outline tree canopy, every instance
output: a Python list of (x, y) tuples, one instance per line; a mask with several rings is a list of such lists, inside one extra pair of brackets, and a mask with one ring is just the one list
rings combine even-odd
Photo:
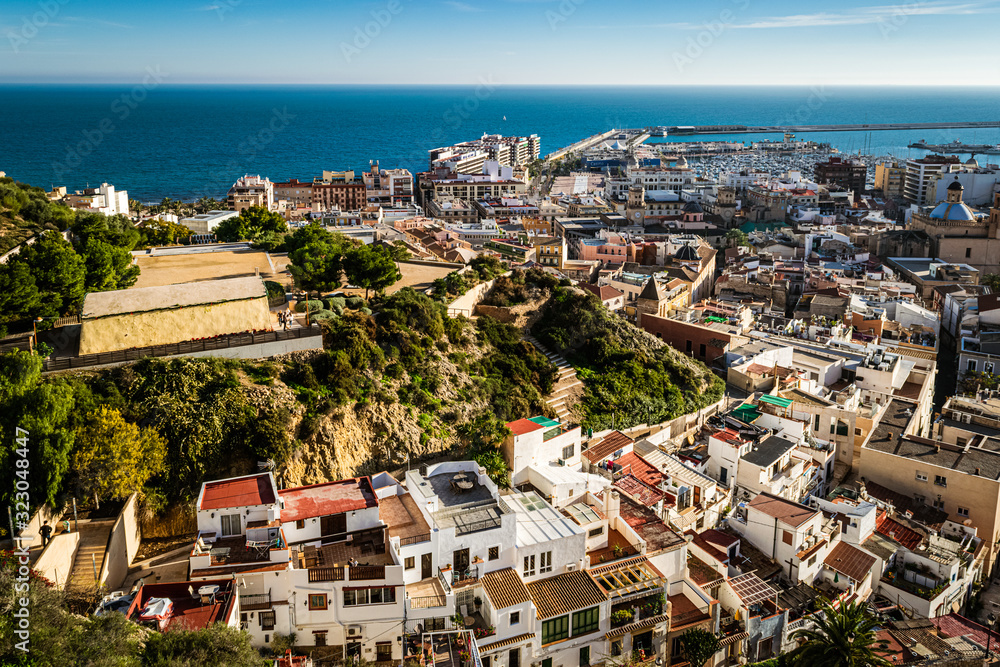
[(363, 245), (358, 247), (352, 248), (345, 253), (343, 262), (344, 270), (351, 284), (365, 288), (365, 298), (368, 298), (370, 289), (382, 291), (396, 283), (402, 277), (392, 253), (386, 246), (370, 245)]
[(692, 667), (703, 667), (708, 660), (720, 649), (720, 641), (715, 634), (702, 628), (692, 628), (683, 634), (680, 639), (682, 654)]
[(223, 221), (214, 229), (217, 240), (225, 242), (246, 241), (253, 241), (272, 233), (285, 233), (288, 229), (287, 223), (281, 215), (261, 207), (250, 207), (240, 212), (238, 216)]
[(102, 406), (87, 415), (85, 422), (75, 433), (76, 446), (73, 458), (73, 467), (78, 477), (80, 489), (87, 495), (93, 497), (99, 506), (99, 498), (123, 499), (141, 490), (149, 478), (163, 471), (165, 467), (166, 442), (154, 428), (141, 428), (124, 420), (118, 410), (107, 406)]
[(354, 247), (354, 242), (340, 234), (334, 234), (319, 225), (307, 225), (291, 235), (286, 242), (289, 252), (290, 263), (288, 267), (293, 276), (298, 287), (308, 291), (328, 291), (340, 286), (344, 268), (344, 254)]
[(815, 628), (804, 628), (793, 633), (791, 638), (805, 642), (791, 656), (792, 664), (803, 667), (888, 667), (889, 663), (883, 652), (875, 648), (878, 621), (869, 614), (863, 602), (855, 601), (835, 609), (827, 602), (822, 605), (822, 615), (815, 615)]

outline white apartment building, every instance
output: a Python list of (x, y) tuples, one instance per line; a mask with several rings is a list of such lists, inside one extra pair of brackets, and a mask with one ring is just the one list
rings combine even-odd
[(188, 228), (195, 234), (208, 234), (214, 232), (215, 228), (223, 221), (234, 217), (238, 217), (239, 213), (235, 211), (226, 211), (214, 210), (206, 213), (196, 215), (180, 219), (178, 223)]
[(254, 645), (266, 647), (277, 633), (296, 633), (299, 646), (310, 646), (323, 653), (376, 661), (400, 660), (403, 652), (398, 642), (385, 640), (386, 634), (398, 634), (404, 615), (403, 569), (379, 515), (379, 502), (370, 480), (364, 477), (278, 491), (271, 473), (204, 482), (196, 504), (199, 533), (189, 559), (190, 579), (195, 581), (237, 575), (241, 582), (241, 627), (250, 632)]
[(581, 470), (581, 428), (577, 426), (569, 427), (549, 418), (540, 416), (527, 419), (522, 419), (506, 424), (510, 432), (502, 445), (501, 449), (511, 471), (512, 483), (515, 487), (529, 481), (530, 467), (540, 468), (557, 461), (562, 466), (574, 470)]
[(237, 212), (253, 207), (261, 207), (271, 211), (275, 210), (274, 185), (267, 177), (262, 178), (258, 175), (245, 175), (237, 180), (229, 191), (227, 197), (230, 208)]

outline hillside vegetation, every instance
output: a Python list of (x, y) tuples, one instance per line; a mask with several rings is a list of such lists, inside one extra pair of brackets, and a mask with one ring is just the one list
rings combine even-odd
[[(457, 454), (480, 455), (490, 452), (463, 450), (460, 441), (478, 441), (458, 434), (471, 422), (502, 436), (502, 422), (544, 413), (542, 396), (552, 389), (556, 369), (523, 338), (518, 329), (485, 317), (476, 321), (447, 317), (445, 306), (408, 288), (370, 305), (372, 314), (348, 309), (323, 321), (325, 350), (260, 361), (217, 359), (150, 359), (114, 369), (41, 378), (41, 359), (22, 351), (0, 356), (0, 422), (7, 447), (0, 451), (3, 489), (14, 489), (13, 439), (15, 425), (29, 430), (30, 491), (33, 507), (44, 501), (58, 503), (66, 498), (119, 497), (141, 490), (148, 510), (157, 511), (169, 504), (191, 501), (204, 480), (256, 471), (258, 462), (273, 459), (286, 484), (307, 484), (404, 465), (407, 460), (457, 447)], [(95, 455), (91, 434), (120, 430), (119, 413), (126, 423), (154, 431), (162, 438), (162, 467), (137, 465), (127, 470), (126, 481), (112, 489), (92, 481), (128, 465), (128, 450), (112, 459)], [(86, 458), (87, 474), (82, 476), (73, 462)]]
[(565, 356), (575, 367), (587, 390), (580, 409), (582, 427), (593, 429), (624, 428), (644, 423), (659, 423), (702, 408), (720, 399), (724, 392), (724, 383), (703, 364), (688, 357), (604, 308), (596, 296), (578, 289), (558, 287), (544, 312), (531, 331), (544, 346)]

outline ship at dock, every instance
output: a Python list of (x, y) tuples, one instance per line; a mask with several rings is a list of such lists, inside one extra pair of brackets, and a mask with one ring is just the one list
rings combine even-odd
[(958, 140), (944, 144), (930, 144), (923, 140), (909, 144), (908, 147), (925, 150), (937, 153), (968, 154), (972, 155), (977, 154), (984, 154), (995, 155), (1000, 154), (1000, 144), (965, 144)]

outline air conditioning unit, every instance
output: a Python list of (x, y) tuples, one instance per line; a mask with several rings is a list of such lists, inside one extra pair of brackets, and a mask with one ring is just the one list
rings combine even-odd
[(577, 563), (570, 563), (566, 565), (567, 572), (568, 571), (575, 571), (577, 567)]
[(362, 626), (358, 625), (352, 625), (347, 627), (347, 637), (362, 637)]

